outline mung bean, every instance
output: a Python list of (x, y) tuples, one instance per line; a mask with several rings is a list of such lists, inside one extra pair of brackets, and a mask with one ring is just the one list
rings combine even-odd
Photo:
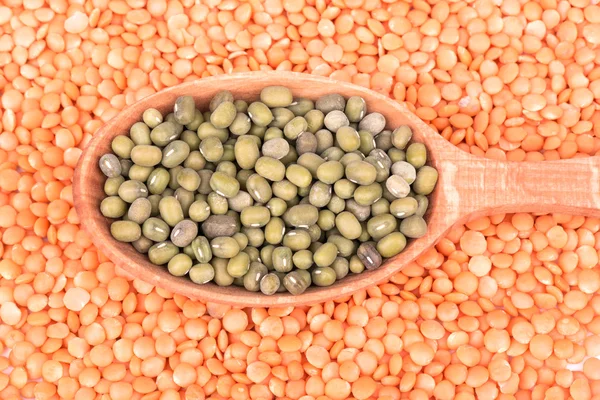
[(110, 145), (112, 153), (101, 156), (99, 167), (106, 178), (100, 210), (105, 217), (115, 219), (109, 228), (116, 240), (130, 242), (139, 253), (147, 253), (151, 263), (162, 265), (174, 276), (188, 275), (193, 282), (200, 284), (212, 282), (220, 286), (240, 286), (249, 291), (270, 295), (286, 291), (299, 296), (310, 286), (330, 286), (348, 274), (378, 268), (385, 258), (393, 257), (404, 249), (408, 239), (423, 237), (428, 229), (424, 216), (428, 207), (427, 197), (436, 187), (438, 172), (427, 164), (427, 151), (423, 143), (411, 143), (413, 133), (409, 125), (386, 131), (386, 117), (377, 112), (367, 113), (367, 101), (357, 96), (346, 99), (338, 94), (327, 94), (315, 100), (294, 98), (291, 90), (283, 85), (262, 88), (258, 101), (248, 102), (237, 99), (227, 90), (215, 93), (207, 109), (197, 109), (193, 96), (177, 97), (172, 112), (164, 115), (156, 109), (145, 110), (140, 121), (132, 125), (128, 135), (115, 136)]

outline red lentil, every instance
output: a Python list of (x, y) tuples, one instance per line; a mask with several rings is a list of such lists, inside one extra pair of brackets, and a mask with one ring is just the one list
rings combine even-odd
[(600, 150), (600, 72), (597, 55), (600, 42), (600, 9), (595, 1), (543, 2), (402, 2), (366, 0), (327, 3), (321, 0), (268, 0), (264, 2), (114, 1), (99, 0), (89, 4), (62, 1), (10, 0), (0, 7), (0, 348), (0, 398), (10, 400), (22, 397), (80, 399), (96, 398), (157, 400), (218, 398), (385, 399), (600, 398), (600, 313), (597, 219), (559, 215), (512, 214), (484, 217), (453, 230), (436, 246), (384, 284), (342, 300), (295, 309), (245, 310), (184, 299), (125, 275), (92, 246), (73, 209), (71, 179), (80, 153), (98, 128), (128, 104), (176, 83), (222, 73), (278, 69), (317, 74), (365, 85), (405, 103), (450, 142), (474, 154), (495, 159), (546, 160), (597, 155)]

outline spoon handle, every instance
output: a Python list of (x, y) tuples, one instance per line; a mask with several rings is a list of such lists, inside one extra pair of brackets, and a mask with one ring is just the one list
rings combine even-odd
[(459, 219), (472, 220), (485, 215), (522, 212), (547, 213), (558, 213), (596, 217), (600, 217), (600, 157), (577, 158), (568, 160), (540, 162), (506, 162), (472, 157), (466, 154), (447, 166), (454, 169), (452, 178), (455, 184), (448, 190), (455, 190), (457, 193), (444, 193), (445, 197), (456, 208)]

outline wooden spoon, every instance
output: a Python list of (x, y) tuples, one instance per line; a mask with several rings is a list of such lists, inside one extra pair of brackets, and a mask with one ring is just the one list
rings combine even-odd
[[(183, 84), (163, 90), (128, 107), (98, 131), (83, 152), (74, 176), (74, 202), (82, 226), (90, 235), (96, 247), (122, 269), (146, 282), (190, 298), (241, 306), (293, 306), (317, 303), (348, 295), (381, 283), (399, 271), (436, 243), (454, 224), (461, 224), (486, 215), (517, 212), (560, 213), (600, 217), (600, 160), (596, 157), (544, 162), (504, 162), (476, 157), (462, 151), (448, 142), (404, 106), (371, 90), (351, 84), (305, 74), (285, 72), (257, 72), (217, 76)], [(98, 166), (99, 158), (110, 151), (111, 140), (117, 135), (128, 134), (131, 125), (140, 120), (144, 110), (153, 107), (164, 113), (171, 112), (176, 98), (183, 95), (194, 96), (198, 109), (207, 109), (209, 100), (220, 90), (229, 89), (237, 100), (256, 101), (262, 88), (271, 85), (283, 85), (290, 88), (296, 98), (302, 97), (314, 99), (329, 93), (339, 93), (345, 97), (360, 96), (366, 100), (368, 112), (379, 112), (385, 116), (390, 129), (406, 124), (413, 128), (413, 141), (426, 143), (429, 155), (429, 163), (440, 172), (436, 189), (430, 197), (430, 208), (426, 217), (429, 228), (427, 235), (411, 242), (403, 252), (384, 263), (379, 269), (349, 276), (326, 288), (310, 287), (303, 295), (293, 296), (287, 293), (266, 296), (236, 287), (220, 287), (214, 284), (198, 285), (186, 278), (170, 276), (165, 267), (151, 264), (145, 255), (138, 253), (130, 244), (118, 242), (111, 237), (109, 230), (109, 220), (100, 214), (99, 205), (104, 196), (103, 185), (105, 179)]]

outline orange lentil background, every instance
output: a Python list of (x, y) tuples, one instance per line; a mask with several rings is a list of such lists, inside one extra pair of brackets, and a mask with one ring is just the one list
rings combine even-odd
[(452, 143), (470, 153), (499, 160), (544, 160), (595, 155), (600, 149), (600, 7), (597, 0), (448, 0), (330, 0), (0, 0), (0, 336), (0, 399), (9, 400), (25, 398), (90, 400), (315, 399), (575, 399), (600, 399), (600, 267), (600, 219), (559, 215), (496, 215), (453, 229), (447, 237), (388, 282), (346, 298), (302, 308), (236, 310), (226, 306), (189, 300), (125, 275), (93, 247), (74, 210), (71, 180), (80, 153), (96, 130), (125, 106), (166, 87), (212, 75), (255, 70), (291, 70), (326, 76), (372, 88), (406, 104)]

